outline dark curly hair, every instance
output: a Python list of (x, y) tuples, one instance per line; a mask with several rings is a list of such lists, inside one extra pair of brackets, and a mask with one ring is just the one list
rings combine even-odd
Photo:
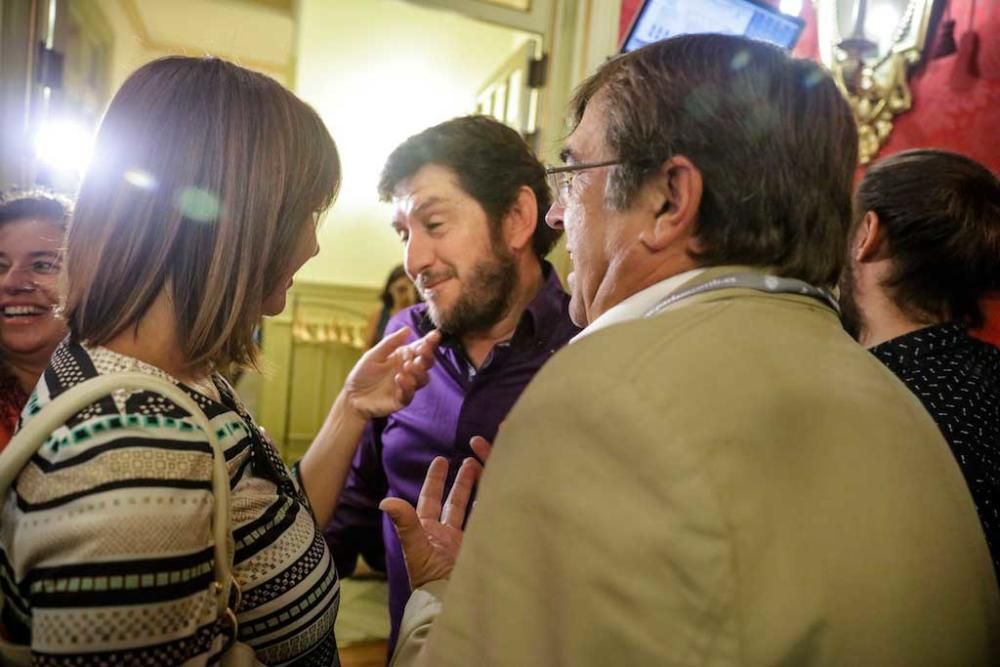
[(383, 169), (378, 187), (379, 196), (384, 201), (390, 200), (395, 186), (410, 177), (427, 164), (437, 164), (451, 169), (456, 175), (462, 188), (482, 206), (496, 232), (504, 215), (514, 202), (521, 187), (527, 185), (534, 193), (538, 207), (538, 217), (532, 243), (534, 253), (541, 260), (546, 256), (562, 233), (545, 224), (545, 215), (552, 203), (544, 168), (523, 138), (513, 129), (488, 116), (472, 115), (453, 119), (427, 129), (407, 139), (391, 153)]

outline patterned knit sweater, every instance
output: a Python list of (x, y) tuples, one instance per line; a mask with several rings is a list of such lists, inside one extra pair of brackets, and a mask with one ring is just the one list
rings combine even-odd
[[(154, 393), (120, 391), (80, 412), (55, 431), (20, 474), (0, 517), (0, 579), (5, 599), (1, 618), (12, 640), (31, 644), (36, 665), (214, 665), (227, 639), (226, 625), (218, 616), (213, 595), (211, 448), (197, 427), (170, 401)], [(333, 626), (339, 602), (339, 580), (300, 486), (222, 379), (215, 377), (219, 403), (182, 385), (205, 411), (221, 440), (230, 475), (233, 534), (236, 545), (234, 574), (243, 596), (237, 610), (240, 639), (250, 644), (263, 664), (338, 665)], [(138, 371), (172, 379), (160, 370), (105, 349), (62, 344), (22, 414), (26, 421), (67, 388), (99, 374)]]

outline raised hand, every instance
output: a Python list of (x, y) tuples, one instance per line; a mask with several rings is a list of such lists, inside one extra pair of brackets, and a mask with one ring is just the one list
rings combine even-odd
[(435, 330), (413, 343), (404, 344), (410, 333), (409, 329), (404, 327), (392, 333), (363, 355), (347, 378), (343, 392), (350, 407), (365, 418), (381, 417), (396, 411), (409, 404), (417, 390), (427, 383), (429, 370), (434, 362), (434, 353), (440, 341), (440, 333)]
[(446, 458), (438, 457), (432, 461), (420, 493), (416, 510), (405, 500), (397, 498), (386, 498), (379, 505), (380, 509), (388, 514), (394, 525), (401, 544), (411, 586), (414, 589), (430, 581), (449, 578), (460, 549), (463, 535), (462, 528), (472, 490), (482, 471), (482, 465), (470, 457), (463, 462), (447, 500), (442, 507), (443, 490), (448, 469)]

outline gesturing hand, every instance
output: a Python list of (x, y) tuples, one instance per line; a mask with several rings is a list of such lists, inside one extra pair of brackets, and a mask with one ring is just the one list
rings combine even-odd
[(404, 344), (411, 331), (405, 327), (392, 333), (363, 355), (349, 375), (344, 386), (345, 396), (351, 408), (367, 419), (387, 415), (408, 405), (416, 391), (427, 383), (429, 370), (434, 362), (434, 352), (440, 341), (440, 333), (435, 330), (413, 343)]
[(380, 509), (388, 514), (394, 525), (401, 544), (411, 586), (414, 589), (430, 581), (449, 578), (461, 546), (463, 534), (462, 528), (472, 490), (482, 471), (482, 465), (470, 457), (463, 462), (447, 500), (442, 509), (442, 498), (448, 467), (446, 459), (438, 457), (432, 461), (420, 493), (416, 510), (405, 500), (397, 498), (386, 498), (379, 505)]

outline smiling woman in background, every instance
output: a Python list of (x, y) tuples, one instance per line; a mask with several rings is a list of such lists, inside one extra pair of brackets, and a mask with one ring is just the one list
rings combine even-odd
[(57, 315), (58, 294), (57, 287), (62, 243), (70, 207), (68, 200), (43, 192), (19, 192), (0, 199), (0, 451), (7, 444), (15, 428), (21, 411), (56, 347), (66, 334), (65, 322)]

